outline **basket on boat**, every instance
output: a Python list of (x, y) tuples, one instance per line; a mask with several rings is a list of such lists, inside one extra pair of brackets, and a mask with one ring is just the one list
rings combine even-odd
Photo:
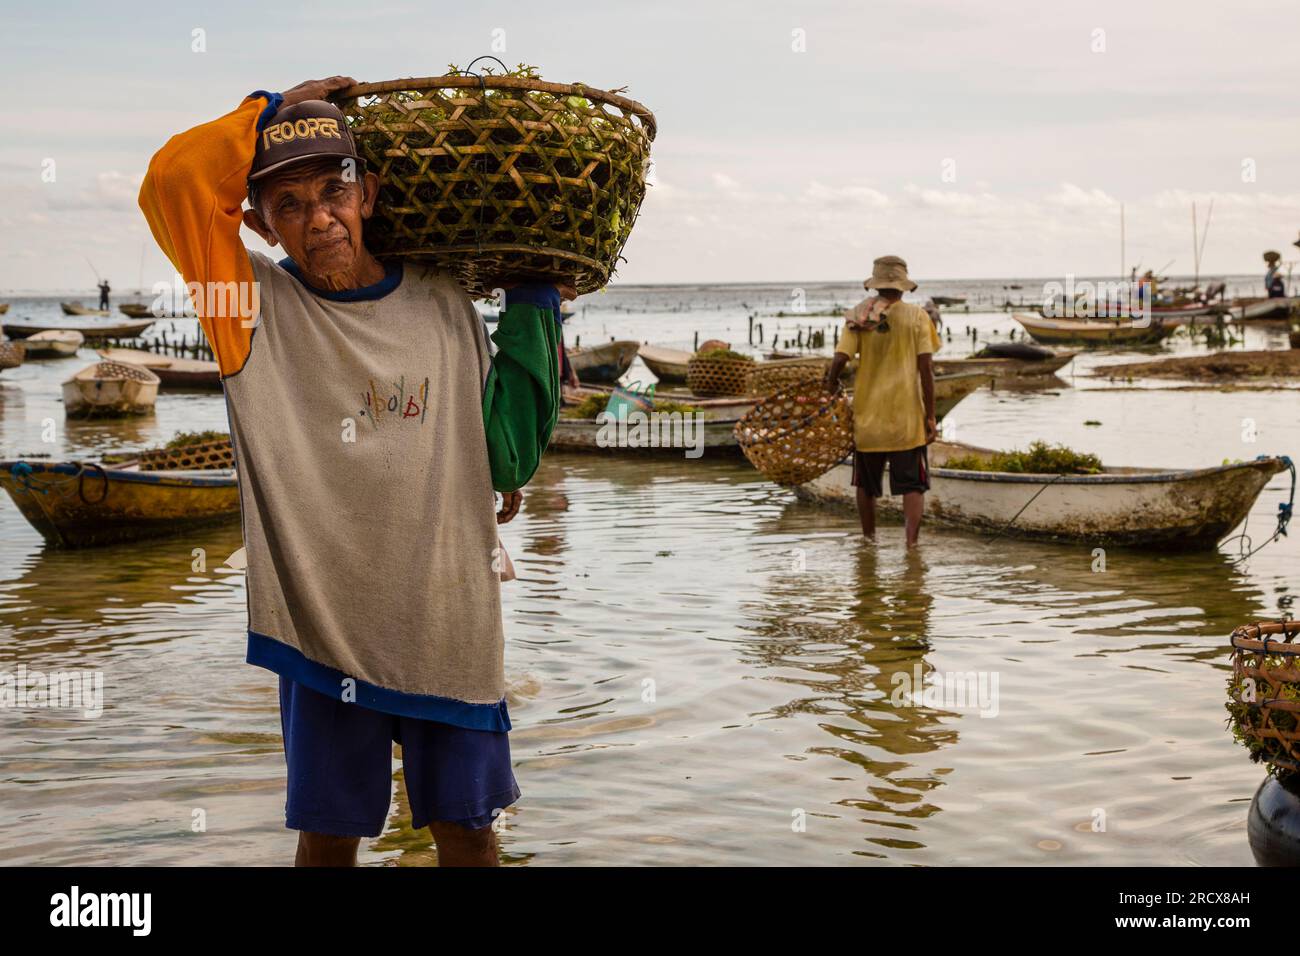
[(1231, 636), (1233, 672), (1227, 705), (1234, 738), (1248, 748), (1252, 760), (1266, 762), (1278, 776), (1300, 772), (1300, 640), (1300, 621), (1288, 620), (1244, 625), (1234, 630)]
[(229, 438), (187, 445), (174, 448), (159, 448), (141, 452), (138, 459), (140, 471), (202, 470), (225, 469), (234, 468), (233, 446)]
[(819, 380), (815, 385), (791, 388), (762, 399), (735, 426), (734, 433), (742, 452), (760, 473), (778, 484), (794, 486), (810, 481), (827, 472), (852, 452), (854, 447), (852, 407), (844, 392), (828, 396)]
[(706, 353), (697, 353), (689, 359), (687, 366), (687, 385), (692, 394), (703, 397), (745, 395), (749, 389), (749, 377), (756, 364), (751, 358), (733, 353), (726, 355), (717, 355)]
[(104, 360), (95, 364), (93, 374), (87, 377), (91, 379), (112, 380), (132, 380), (148, 384), (159, 382), (157, 376), (147, 368), (141, 365), (110, 360)]
[(821, 384), (831, 363), (831, 359), (823, 357), (810, 357), (804, 358), (761, 362), (753, 368), (749, 381), (749, 391), (753, 394), (763, 396), (787, 389)]
[(332, 97), (342, 109), (361, 155), (380, 180), (379, 202), (366, 228), (368, 245), (375, 254), (429, 258), (458, 278), (472, 295), (486, 294), (491, 283), (504, 278), (535, 278), (572, 283), (581, 295), (605, 286), (614, 270), (642, 202), (656, 119), (646, 107), (621, 95), (576, 84), (549, 83), (532, 76), (462, 74), (358, 84)]

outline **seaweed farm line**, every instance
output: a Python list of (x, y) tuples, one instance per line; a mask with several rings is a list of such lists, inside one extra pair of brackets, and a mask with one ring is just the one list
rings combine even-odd
[[(901, 526), (885, 525), (875, 546), (862, 542), (854, 515), (800, 502), (737, 459), (706, 453), (696, 460), (551, 453), (525, 494), (523, 513), (501, 533), (520, 578), (503, 586), (515, 769), (523, 794), (500, 831), (504, 857), (513, 864), (913, 864), (1250, 865), (1245, 810), (1263, 775), (1226, 732), (1227, 634), (1239, 624), (1290, 613), (1300, 543), (1293, 534), (1236, 563), (1240, 542), (1190, 556), (1111, 549), (1099, 569), (1092, 547), (1025, 542), (925, 526), (920, 549), (906, 551)], [(284, 863), (296, 839), (283, 825), (284, 764), (274, 675), (244, 664), (246, 609), (238, 523), (149, 542), (67, 553), (48, 549), (7, 499), (0, 501), (0, 668), (102, 674), (102, 714), (37, 707), (9, 712), (0, 778), (13, 799), (0, 802), (0, 864)], [(1203, 466), (1265, 454), (1300, 454), (1300, 422), (1294, 390), (1186, 390), (1164, 381), (1111, 382), (1083, 374), (1101, 364), (1152, 358), (1152, 352), (1083, 354), (1046, 390), (979, 390), (957, 407), (947, 424), (954, 439), (983, 447), (1023, 448), (1036, 439), (1062, 443), (1116, 465)], [(220, 394), (162, 391), (154, 415), (125, 421), (64, 422), (58, 384), (96, 356), (83, 348), (76, 359), (34, 361), (0, 375), (0, 455), (82, 459), (159, 444), (177, 432), (227, 428)], [(593, 343), (614, 337), (682, 347), (697, 333), (745, 348), (749, 315), (790, 307), (787, 286), (617, 289), (582, 299), (565, 335)], [(363, 863), (398, 866), (430, 859), (427, 831), (414, 832), (398, 785), (386, 834), (362, 845)], [(943, 357), (957, 357), (1018, 327), (1005, 313), (949, 314)], [(1290, 485), (1277, 475), (1256, 502), (1245, 533), (1262, 542)], [(862, 298), (858, 284), (806, 285), (809, 312)], [(15, 300), (7, 318), (56, 319), (58, 300)], [(834, 326), (834, 317), (763, 317), (767, 332)], [(1240, 348), (1285, 348), (1285, 333), (1250, 328)], [(153, 330), (195, 340), (196, 322), (167, 319)], [(1179, 333), (1162, 354), (1200, 354), (1205, 347)], [(203, 839), (190, 829), (194, 808), (226, 839)], [(921, 291), (958, 295), (979, 290), (953, 281)], [(42, 441), (47, 419), (56, 422), (56, 442)], [(626, 378), (650, 378), (639, 360)]]

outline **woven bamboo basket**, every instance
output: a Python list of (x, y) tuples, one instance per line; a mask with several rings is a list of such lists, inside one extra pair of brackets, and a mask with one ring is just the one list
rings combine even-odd
[(747, 357), (709, 356), (698, 353), (690, 358), (687, 367), (687, 384), (690, 391), (700, 397), (745, 395), (749, 390), (749, 377), (756, 363)]
[(823, 357), (804, 358), (770, 361), (757, 364), (750, 375), (749, 384), (749, 393), (761, 396), (769, 395), (786, 389), (817, 385), (823, 382), (827, 371), (831, 363), (831, 359)]
[(571, 283), (580, 294), (603, 288), (614, 271), (645, 194), (645, 177), (657, 124), (645, 106), (617, 94), (576, 84), (554, 84), (530, 76), (448, 75), (355, 85), (332, 97), (343, 111), (360, 153), (382, 183), (375, 212), (367, 224), (367, 244), (374, 253), (429, 259), (458, 278), (472, 295), (486, 294), (497, 280), (530, 278)]
[(743, 453), (760, 473), (778, 484), (794, 486), (813, 480), (828, 471), (852, 452), (854, 447), (852, 406), (843, 391), (833, 396), (826, 394), (819, 380), (815, 385), (788, 389), (763, 399), (736, 424), (734, 433)]
[(109, 360), (97, 362), (92, 378), (97, 379), (127, 379), (148, 384), (160, 381), (155, 374), (144, 366)]
[(25, 356), (25, 347), (22, 343), (9, 341), (0, 342), (0, 370), (18, 367), (23, 363)]
[(182, 446), (177, 448), (161, 448), (148, 450), (141, 453), (138, 458), (140, 471), (203, 470), (226, 469), (234, 467), (233, 445), (229, 439)]
[(1266, 762), (1278, 776), (1300, 772), (1300, 640), (1300, 620), (1255, 623), (1239, 627), (1231, 634), (1233, 674), (1230, 682), (1228, 709), (1234, 737), (1248, 748), (1252, 760)]

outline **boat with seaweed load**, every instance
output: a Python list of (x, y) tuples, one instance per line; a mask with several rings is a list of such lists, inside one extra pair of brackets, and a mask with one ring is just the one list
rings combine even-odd
[[(1094, 474), (1033, 474), (948, 468), (946, 462), (972, 456), (984, 458), (999, 454), (993, 450), (940, 440), (929, 447), (931, 489), (925, 497), (926, 518), (938, 523), (992, 534), (1158, 550), (1210, 550), (1244, 520), (1270, 478), (1293, 465), (1286, 457), (1269, 457), (1199, 469), (1175, 469), (1107, 467)], [(822, 476), (796, 488), (796, 495), (810, 501), (856, 509), (850, 464), (845, 461)], [(900, 513), (901, 499), (886, 496), (877, 505), (886, 513)]]
[(80, 548), (182, 533), (195, 527), (235, 520), (239, 517), (239, 496), (229, 440), (172, 448), (152, 449), (113, 463), (0, 460), (0, 484), (26, 519), (51, 546)]

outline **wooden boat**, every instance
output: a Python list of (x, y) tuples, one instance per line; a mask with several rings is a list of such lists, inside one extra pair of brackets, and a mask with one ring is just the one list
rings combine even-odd
[(96, 351), (105, 360), (121, 362), (147, 368), (157, 376), (163, 386), (177, 388), (195, 388), (218, 389), (222, 387), (218, 364), (214, 362), (169, 356), (138, 349), (116, 348), (101, 348)]
[(629, 423), (626, 444), (619, 444), (615, 430), (617, 426), (592, 419), (574, 419), (561, 416), (551, 436), (550, 449), (571, 451), (595, 451), (619, 454), (646, 455), (684, 455), (698, 442), (705, 456), (741, 455), (733, 430), (739, 417), (704, 417), (690, 429), (665, 424), (662, 418), (657, 423), (647, 422), (640, 434), (634, 422)]
[(154, 318), (155, 316), (148, 305), (137, 303), (125, 303), (119, 305), (119, 311), (123, 314), (131, 318)]
[(1254, 323), (1287, 327), (1292, 311), (1300, 307), (1300, 297), (1286, 297), (1264, 298), (1238, 298), (1224, 305), (1225, 315), (1228, 321), (1243, 323)]
[[(657, 389), (655, 393), (656, 400), (687, 404), (696, 407), (706, 420), (737, 420), (749, 412), (756, 403), (757, 399), (752, 397), (731, 397), (705, 398), (696, 396), (684, 389)], [(564, 403), (571, 406), (578, 404), (590, 396), (596, 394), (611, 395), (614, 386), (594, 385), (565, 390)]]
[(158, 377), (150, 370), (140, 366), (110, 361), (103, 361), (86, 367), (64, 382), (62, 388), (66, 415), (70, 418), (114, 417), (149, 413), (154, 407), (160, 382)]
[[(1287, 466), (1279, 457), (1199, 469), (1107, 468), (1097, 475), (1035, 475), (948, 469), (943, 463), (958, 456), (993, 454), (990, 450), (957, 443), (937, 442), (930, 446), (931, 490), (925, 497), (926, 518), (940, 523), (985, 532), (1040, 539), (1091, 543), (1155, 550), (1209, 550), (1243, 521), (1269, 479)], [(855, 508), (855, 491), (851, 484), (851, 465), (845, 461), (821, 477), (795, 489), (797, 495), (807, 500)], [(885, 497), (877, 503), (886, 513), (901, 511), (901, 498)]]
[(65, 357), (74, 355), (84, 342), (84, 336), (79, 332), (67, 330), (47, 331), (34, 334), (22, 340), (29, 358)]
[(941, 420), (948, 414), (965, 398), (984, 385), (992, 383), (994, 379), (992, 375), (980, 372), (965, 372), (967, 373), (935, 375), (934, 382), (936, 420)]
[(25, 321), (18, 323), (6, 323), (5, 330), (11, 338), (26, 338), (38, 333), (50, 331), (73, 331), (81, 333), (87, 342), (105, 338), (136, 338), (154, 323), (154, 319), (107, 322), (84, 321), (53, 324)]
[(1174, 333), (1179, 323), (1168, 323), (1154, 316), (1146, 327), (1133, 326), (1129, 320), (1097, 319), (1051, 319), (1014, 312), (1013, 318), (1022, 325), (1028, 334), (1043, 345), (1081, 345), (1089, 347), (1118, 347), (1156, 344)]
[(0, 371), (21, 366), (25, 358), (25, 348), (22, 343), (11, 341), (0, 341)]
[(688, 363), (692, 355), (689, 351), (646, 345), (641, 345), (638, 355), (660, 382), (669, 383), (685, 383)]
[(588, 348), (574, 348), (567, 351), (568, 358), (580, 381), (600, 383), (614, 383), (627, 371), (637, 354), (640, 347), (639, 342), (622, 340), (606, 343)]
[(64, 314), (68, 316), (81, 317), (106, 317), (110, 313), (106, 310), (91, 309), (75, 302), (61, 302), (61, 308)]
[(113, 467), (77, 462), (50, 463), (46, 462), (0, 461), (0, 483), (23, 515), (51, 546), (77, 548), (182, 533), (197, 526), (239, 519), (239, 497), (234, 469), (167, 471), (148, 471), (136, 466)]
[(937, 306), (941, 307), (950, 306), (959, 306), (967, 304), (967, 297), (945, 296), (937, 296), (931, 296), (931, 300)]
[(1077, 356), (1077, 351), (1058, 352), (1051, 358), (1037, 361), (1006, 358), (982, 358), (971, 356), (960, 359), (935, 359), (934, 366), (936, 376), (956, 374), (962, 372), (976, 372), (991, 375), (994, 379), (1027, 378), (1053, 375)]

